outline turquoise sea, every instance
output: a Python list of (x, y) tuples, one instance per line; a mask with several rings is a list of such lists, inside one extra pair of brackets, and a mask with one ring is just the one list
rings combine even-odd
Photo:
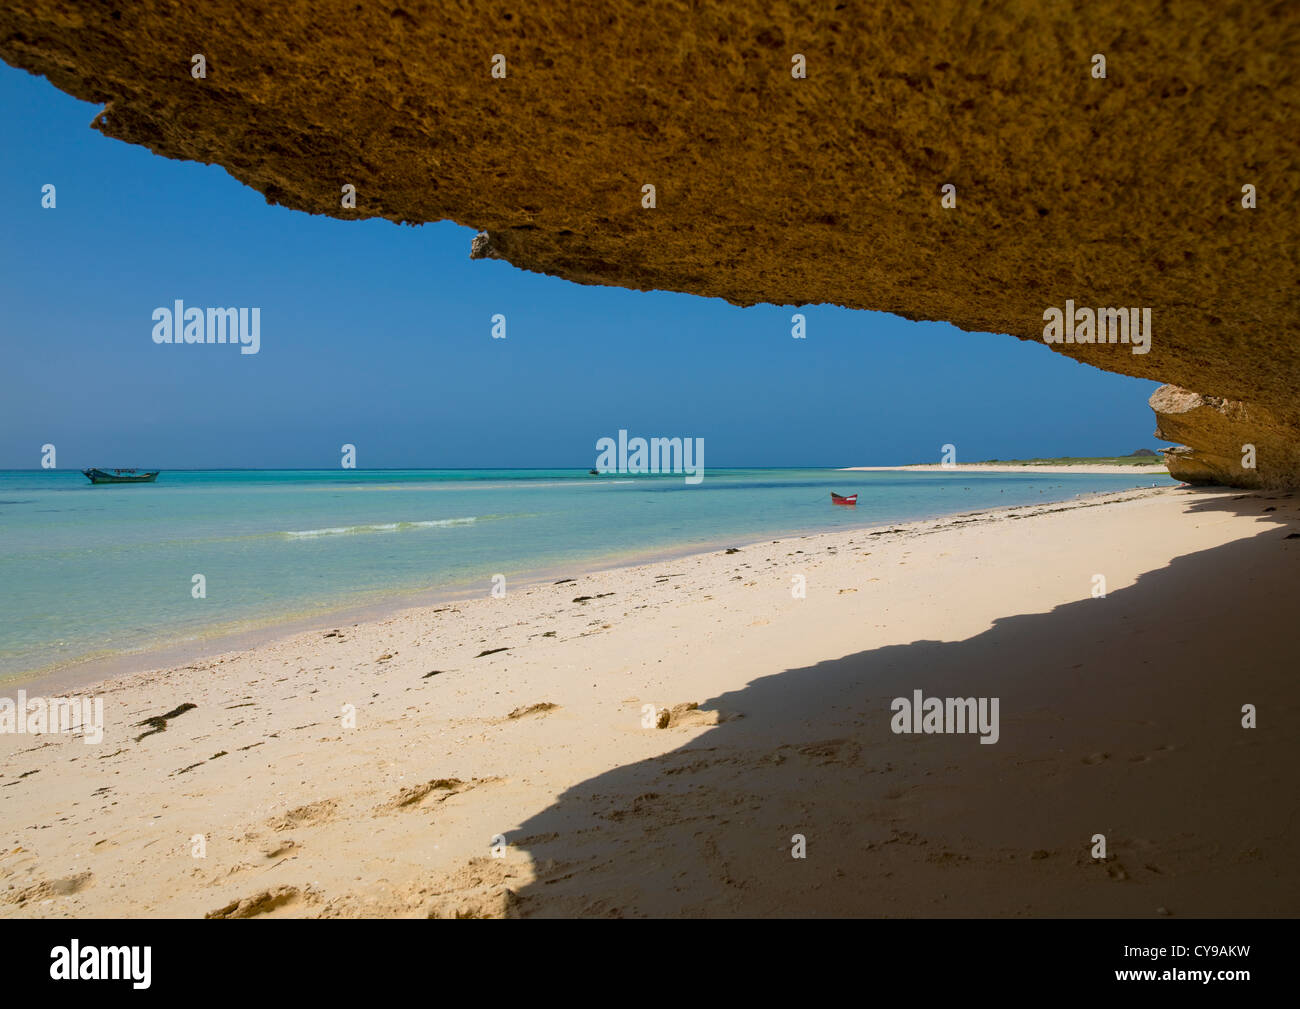
[[(353, 610), (491, 590), (493, 574), (505, 574), (508, 584), (533, 574), (556, 574), (783, 534), (896, 522), (998, 506), (1074, 498), (1077, 494), (1172, 482), (1167, 477), (935, 473), (848, 473), (822, 469), (710, 469), (702, 483), (688, 487), (681, 476), (592, 476), (576, 470), (498, 470), (164, 471), (154, 485), (91, 485), (78, 471), (0, 471), (0, 679), (22, 678), (75, 662)], [(829, 491), (860, 495), (856, 510), (831, 506)], [(206, 580), (206, 599), (192, 595), (195, 574)]]

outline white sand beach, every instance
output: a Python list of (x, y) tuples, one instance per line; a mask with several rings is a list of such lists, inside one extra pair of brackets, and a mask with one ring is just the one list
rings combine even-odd
[[(1293, 915), (1300, 895), (1294, 843), (1298, 759), (1292, 626), (1300, 565), (1300, 501), (1295, 496), (1161, 487), (879, 528), (796, 537), (618, 570), (326, 630), (303, 631), (253, 649), (86, 686), (105, 701), (104, 740), (91, 746), (75, 735), (0, 734), (0, 916), (121, 916), (974, 915)], [(890, 703), (913, 694), (998, 698), (1001, 725), (995, 745), (970, 734), (895, 734)], [(1259, 728), (1242, 728), (1244, 704), (1256, 705)], [(184, 708), (155, 732), (140, 723)], [(1096, 834), (1105, 835), (1107, 859), (1090, 857)], [(801, 834), (807, 858), (791, 857)]]

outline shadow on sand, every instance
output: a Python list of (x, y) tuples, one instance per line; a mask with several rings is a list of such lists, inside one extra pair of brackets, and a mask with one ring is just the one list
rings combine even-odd
[[(1257, 515), (1266, 527), (1249, 539), (1187, 555), (1103, 599), (1086, 598), (1041, 614), (1004, 617), (986, 632), (960, 642), (921, 641), (867, 651), (760, 679), (701, 705), (732, 717), (665, 755), (589, 778), (508, 834), (513, 860), (526, 849), (537, 871), (536, 881), (506, 896), (511, 915), (1293, 915), (1300, 911), (1297, 817), (1300, 793), (1296, 642), (1300, 554), (1300, 509), (1292, 496), (1221, 496), (1191, 506), (1188, 521), (1214, 522), (1225, 511)], [(1001, 740), (984, 746), (975, 735), (895, 735), (890, 729), (890, 701), (920, 688), (927, 696), (999, 697)], [(1255, 704), (1259, 728), (1242, 728), (1242, 705)], [(1094, 834), (1106, 835), (1107, 860), (1091, 858)], [(805, 837), (807, 858), (791, 857), (795, 834)]]

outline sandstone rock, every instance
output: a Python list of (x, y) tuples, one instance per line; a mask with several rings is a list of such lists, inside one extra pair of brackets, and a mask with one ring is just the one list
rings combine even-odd
[[(1173, 477), (1195, 484), (1216, 483), (1247, 487), (1281, 487), (1294, 485), (1300, 466), (1300, 442), (1295, 438), (1300, 422), (1296, 414), (1280, 415), (1261, 406), (1202, 395), (1167, 384), (1156, 390), (1148, 401), (1158, 419), (1157, 437), (1186, 444), (1165, 452), (1165, 460)], [(1254, 468), (1243, 465), (1253, 457)]]
[[(584, 283), (691, 292), (747, 305), (833, 303), (1040, 341), (1045, 309), (1064, 305), (1152, 308), (1153, 344), (1146, 355), (1122, 345), (1068, 344), (1052, 348), (1104, 369), (1173, 383), (1201, 394), (1229, 424), (1207, 443), (1198, 411), (1161, 418), (1162, 430), (1182, 427), (1204, 474), (1249, 483), (1219, 459), (1232, 439), (1276, 444), (1267, 479), (1300, 484), (1300, 472), (1280, 448), (1296, 442), (1298, 252), (1292, 207), (1300, 5), (1169, 5), (1160, 0), (1067, 0), (1047, 5), (932, 0), (923, 4), (826, 4), (810, 0), (580, 3), (376, 5), (327, 0), (262, 7), (229, 0), (179, 6), (167, 0), (117, 5), (30, 0), (0, 9), (0, 56), (82, 99), (109, 105), (93, 127), (166, 156), (218, 164), (271, 201), (306, 212), (413, 223), (450, 219), (482, 231), (473, 252)], [(190, 77), (192, 54), (206, 55), (207, 78)], [(507, 77), (491, 77), (492, 54), (506, 56)], [(642, 185), (657, 188), (656, 209), (642, 209)], [(356, 209), (341, 207), (340, 188), (356, 186)], [(943, 185), (956, 186), (956, 208), (940, 206)], [(794, 55), (806, 58), (807, 79), (791, 77)], [(1257, 188), (1257, 209), (1241, 206), (1246, 184)], [(1091, 76), (1095, 53), (1107, 59), (1105, 79)]]

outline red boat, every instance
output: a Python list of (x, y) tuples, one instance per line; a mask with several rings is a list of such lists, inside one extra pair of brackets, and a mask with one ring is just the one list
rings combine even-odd
[(831, 492), (832, 505), (856, 506), (858, 494), (854, 494), (849, 496), (842, 496)]

